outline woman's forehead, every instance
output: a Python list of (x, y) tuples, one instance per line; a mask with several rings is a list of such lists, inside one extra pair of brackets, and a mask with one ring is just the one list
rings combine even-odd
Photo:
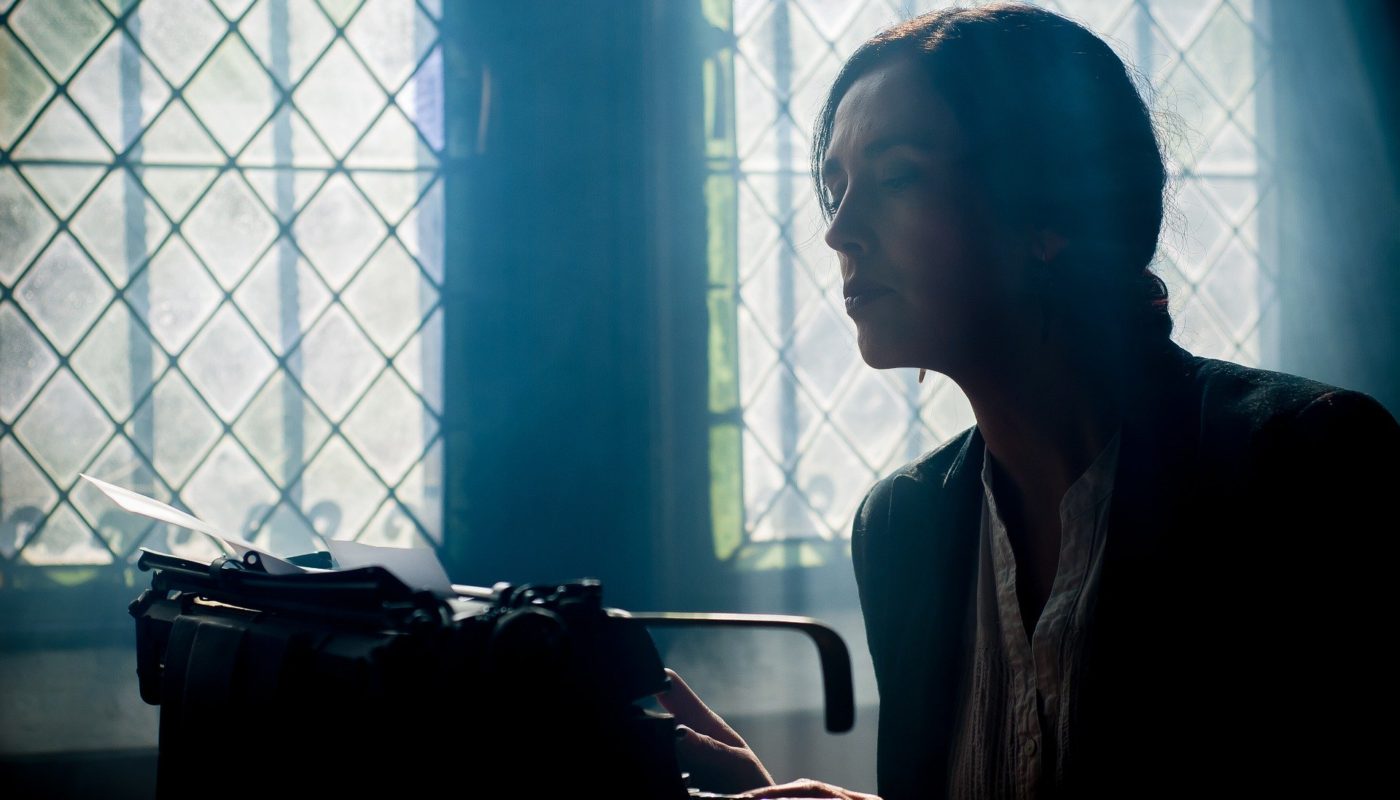
[(912, 60), (903, 59), (873, 68), (855, 80), (840, 101), (833, 119), (832, 133), (824, 158), (835, 166), (855, 158), (868, 155), (867, 151), (892, 143), (914, 143), (937, 149), (956, 149), (960, 143), (960, 132), (946, 100), (932, 88), (927, 78)]

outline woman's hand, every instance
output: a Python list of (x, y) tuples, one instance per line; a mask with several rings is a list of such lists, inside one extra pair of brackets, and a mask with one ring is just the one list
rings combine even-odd
[(660, 704), (675, 717), (678, 723), (677, 755), (682, 769), (691, 773), (691, 780), (697, 789), (722, 794), (734, 794), (762, 787), (772, 787), (774, 782), (770, 774), (742, 738), (719, 716), (706, 706), (703, 702), (674, 671), (667, 668), (667, 673), (672, 683), (671, 690), (657, 695)]
[(790, 783), (766, 787), (743, 793), (741, 797), (757, 800), (761, 798), (836, 798), (840, 800), (881, 800), (878, 796), (845, 789), (810, 779), (802, 779)]

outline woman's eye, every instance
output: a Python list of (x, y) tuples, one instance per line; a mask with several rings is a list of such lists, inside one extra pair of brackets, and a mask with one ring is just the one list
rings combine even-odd
[(825, 194), (825, 203), (828, 214), (833, 215), (837, 212), (842, 198), (841, 194), (828, 190)]
[(917, 179), (917, 174), (910, 172), (904, 172), (895, 174), (882, 180), (881, 185), (887, 189), (896, 190), (901, 189), (912, 183)]

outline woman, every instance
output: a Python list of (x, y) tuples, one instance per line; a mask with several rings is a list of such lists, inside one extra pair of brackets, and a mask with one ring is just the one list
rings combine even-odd
[[(1162, 224), (1166, 171), (1151, 119), (1121, 60), (1095, 35), (1069, 20), (1032, 7), (1000, 5), (929, 13), (881, 33), (857, 49), (837, 77), (817, 124), (812, 162), (863, 359), (874, 368), (912, 367), (946, 374), (968, 395), (977, 425), (875, 484), (859, 507), (853, 530), (854, 565), (881, 697), (877, 780), (885, 798), (1141, 796), (1346, 790), (1381, 775), (1380, 739), (1348, 717), (1380, 697), (1376, 631), (1383, 630), (1382, 560), (1369, 553), (1380, 531), (1394, 532), (1384, 493), (1399, 486), (1400, 425), (1371, 397), (1305, 379), (1193, 355), (1172, 344), (1165, 286), (1149, 269)], [(679, 683), (665, 702), (687, 726), (681, 754), (724, 789), (762, 787), (772, 780), (742, 740)], [(752, 796), (862, 796), (811, 781), (758, 790)]]

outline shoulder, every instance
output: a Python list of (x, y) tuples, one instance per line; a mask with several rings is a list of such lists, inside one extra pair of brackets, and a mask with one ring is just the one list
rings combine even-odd
[[(869, 531), (887, 527), (892, 510), (903, 498), (920, 497), (928, 499), (945, 485), (949, 476), (967, 454), (977, 428), (971, 426), (935, 448), (904, 464), (878, 480), (869, 488), (857, 509), (852, 535), (859, 536)], [(918, 491), (904, 491), (904, 485)]]
[(1370, 430), (1384, 436), (1397, 429), (1396, 420), (1383, 405), (1370, 395), (1290, 373), (1251, 367), (1220, 359), (1192, 356), (1194, 395), (1198, 403), (1203, 435), (1241, 433), (1256, 437), (1264, 433), (1276, 433), (1293, 437), (1325, 436)]
[(1195, 405), (1190, 414), (1197, 428), (1194, 432), (1203, 461), (1199, 465), (1214, 479), (1230, 482), (1247, 474), (1261, 476), (1268, 481), (1287, 474), (1292, 481), (1322, 464), (1394, 459), (1400, 452), (1400, 425), (1381, 403), (1368, 394), (1289, 373), (1257, 368), (1219, 359), (1188, 356), (1186, 401)]
[(1341, 389), (1334, 386), (1294, 374), (1252, 367), (1221, 359), (1193, 356), (1195, 385), (1203, 412), (1263, 421), (1280, 416), (1292, 416), (1318, 398)]

